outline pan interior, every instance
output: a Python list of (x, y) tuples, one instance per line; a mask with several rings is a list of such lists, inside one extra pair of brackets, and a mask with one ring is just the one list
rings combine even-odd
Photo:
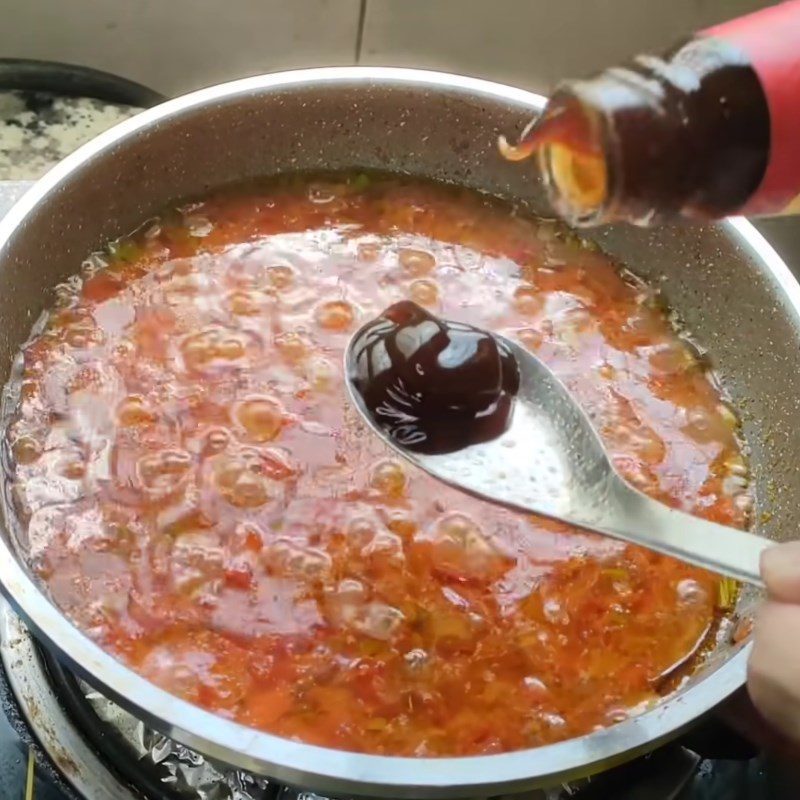
[[(0, 295), (0, 361), (6, 382), (19, 347), (28, 337), (33, 321), (51, 304), (53, 287), (76, 272), (86, 254), (128, 232), (176, 198), (201, 195), (222, 185), (293, 171), (376, 169), (458, 184), (516, 202), (535, 213), (548, 214), (541, 188), (527, 168), (503, 162), (494, 145), (500, 132), (512, 138), (527, 124), (531, 110), (520, 103), (469, 93), (460, 89), (396, 84), (342, 82), (236, 93), (201, 107), (189, 107), (154, 125), (136, 130), (91, 155), (25, 217), (0, 250), (4, 291)], [(755, 531), (780, 541), (793, 538), (800, 522), (800, 507), (791, 500), (800, 495), (800, 472), (793, 466), (800, 455), (800, 438), (795, 427), (800, 391), (800, 320), (780, 280), (729, 225), (719, 227), (608, 228), (590, 234), (602, 248), (651, 284), (660, 286), (668, 306), (709, 356), (741, 417), (756, 489)], [(721, 642), (681, 691), (686, 693), (743, 646)], [(740, 598), (737, 613), (747, 613), (756, 598), (746, 590)]]

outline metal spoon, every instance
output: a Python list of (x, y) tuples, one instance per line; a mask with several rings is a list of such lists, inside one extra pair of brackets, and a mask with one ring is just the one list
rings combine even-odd
[(374, 421), (352, 381), (355, 367), (352, 343), (358, 338), (360, 331), (352, 338), (345, 354), (346, 383), (351, 400), (374, 432), (406, 459), (441, 481), (499, 505), (546, 516), (643, 546), (721, 574), (763, 587), (759, 571), (760, 552), (775, 543), (762, 537), (708, 521), (663, 505), (632, 487), (615, 470), (591, 422), (561, 382), (541, 360), (511, 340), (494, 334), (515, 355), (520, 375), (520, 387), (510, 424), (505, 433), (493, 440), (444, 455), (426, 455), (407, 450)]

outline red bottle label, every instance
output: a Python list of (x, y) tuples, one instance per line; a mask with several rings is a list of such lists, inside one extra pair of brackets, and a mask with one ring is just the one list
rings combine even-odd
[(770, 117), (770, 152), (767, 168), (760, 186), (741, 210), (745, 214), (774, 214), (789, 211), (800, 194), (800, 0), (790, 0), (705, 30), (704, 35), (720, 38), (738, 47), (747, 57), (762, 85), (767, 101)]

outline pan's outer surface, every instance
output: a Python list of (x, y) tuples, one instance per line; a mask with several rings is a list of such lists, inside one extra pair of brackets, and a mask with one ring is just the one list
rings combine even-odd
[[(0, 225), (0, 361), (4, 382), (36, 316), (51, 303), (53, 286), (75, 272), (85, 256), (106, 241), (130, 231), (171, 201), (238, 180), (296, 169), (379, 168), (450, 181), (514, 199), (536, 210), (541, 194), (528, 169), (501, 161), (494, 146), (499, 132), (514, 136), (545, 101), (537, 95), (487, 82), (436, 73), (382, 68), (337, 68), (268, 75), (215, 87), (169, 102), (123, 123), (72, 154), (30, 190)], [(0, 582), (18, 610), (44, 642), (99, 689), (166, 734), (216, 759), (321, 792), (394, 797), (446, 797), (489, 796), (557, 783), (619, 763), (662, 742), (722, 701), (744, 681), (747, 647), (721, 645), (677, 695), (641, 716), (583, 737), (528, 751), (455, 759), (408, 759), (347, 753), (289, 741), (237, 725), (173, 697), (134, 674), (79, 633), (46, 598), (17, 556), (13, 519), (7, 514), (0, 541)], [(800, 386), (800, 289), (775, 252), (747, 222), (735, 221), (714, 229), (608, 230), (597, 234), (602, 246), (643, 277), (662, 286), (670, 304), (713, 358), (725, 385), (742, 414), (757, 478), (759, 532), (779, 539), (792, 538), (797, 527), (800, 491), (800, 437), (795, 430)]]

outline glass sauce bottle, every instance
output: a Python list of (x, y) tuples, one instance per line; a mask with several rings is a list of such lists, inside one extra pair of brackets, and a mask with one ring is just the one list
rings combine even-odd
[(661, 55), (639, 55), (623, 66), (609, 68), (587, 79), (567, 82), (558, 87), (539, 118), (528, 127), (515, 147), (501, 140), (501, 152), (510, 159), (523, 159), (535, 153), (554, 209), (571, 224), (591, 225), (623, 220), (644, 225), (672, 217), (711, 219), (735, 214), (768, 215), (800, 211), (800, 95), (800, 0), (791, 0), (698, 33)]

